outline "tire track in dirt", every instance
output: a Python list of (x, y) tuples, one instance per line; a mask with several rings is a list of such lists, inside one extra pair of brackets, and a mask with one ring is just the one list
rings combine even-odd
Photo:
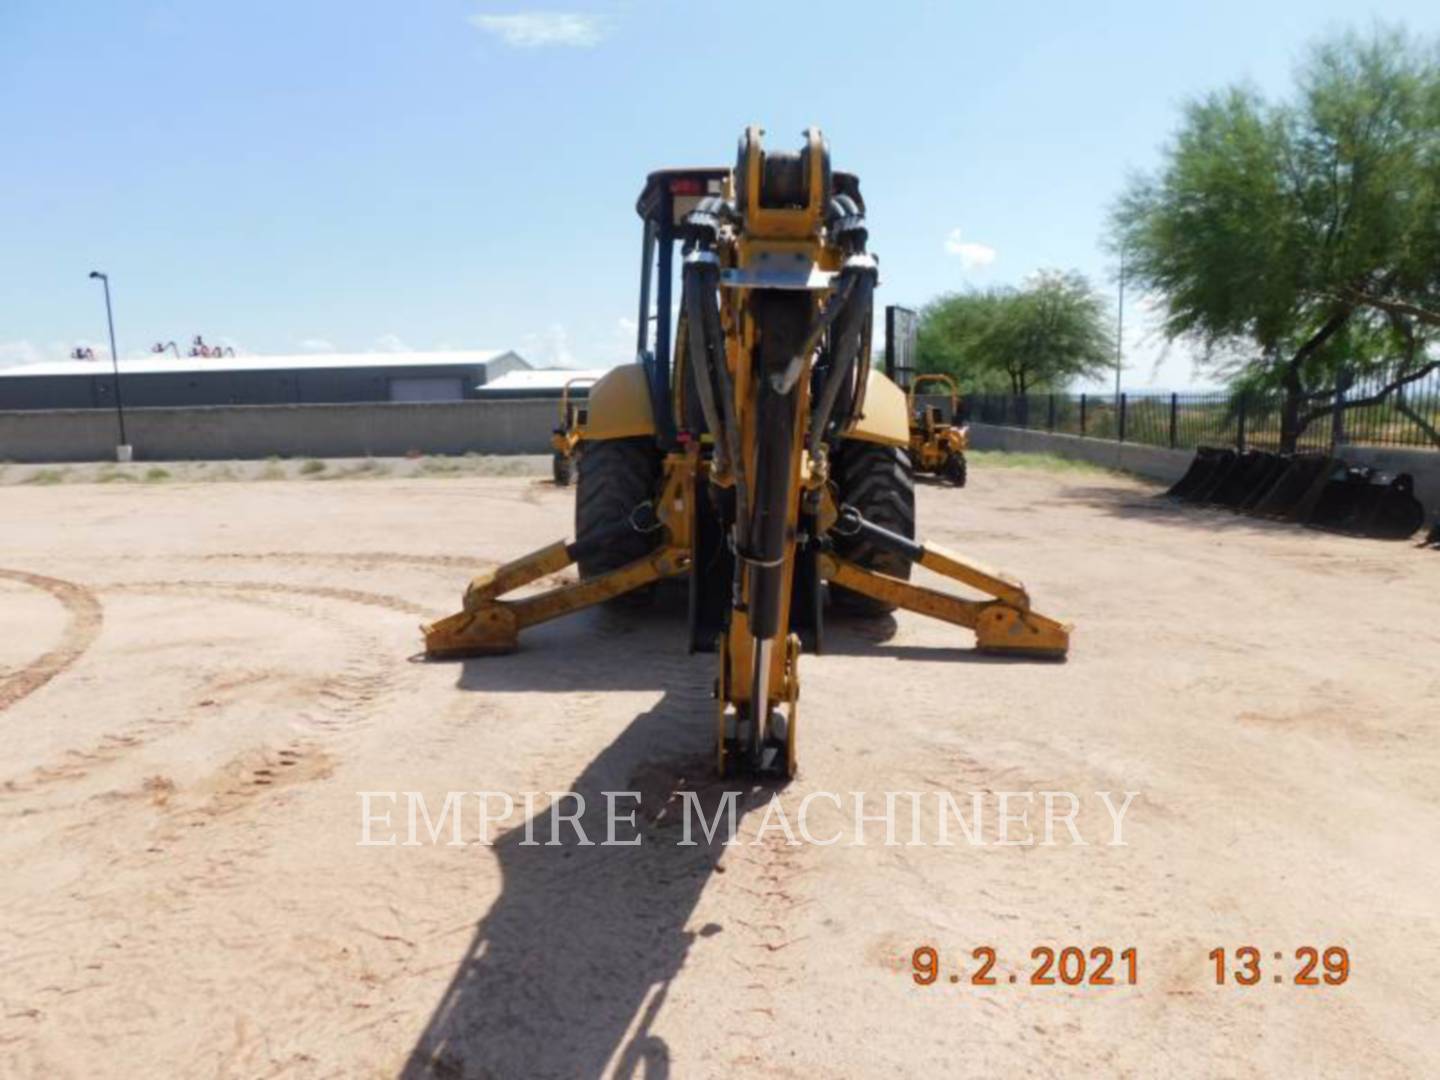
[(177, 556), (182, 559), (209, 562), (256, 561), (266, 562), (341, 564), (372, 566), (390, 564), (450, 570), (469, 570), (476, 572), (494, 564), (471, 555), (415, 554), (396, 552), (336, 552), (275, 551), (258, 553), (223, 552), (191, 556)]
[[(351, 590), (244, 582), (182, 582), (120, 583), (99, 586), (97, 591), (121, 591), (162, 594), (179, 591), (229, 592), (224, 601), (256, 605), (298, 617), (315, 619), (344, 632), (346, 637), (363, 639), (365, 647), (339, 671), (316, 680), (293, 725), (299, 737), (332, 736), (355, 726), (364, 714), (382, 706), (395, 687), (393, 667), (376, 667), (371, 658), (386, 655), (380, 640), (330, 614), (294, 604), (297, 599), (314, 596), (414, 613), (397, 598)], [(0, 781), (0, 798), (31, 793), (61, 783), (84, 779), (96, 768), (106, 766), (161, 737), (193, 726), (197, 709), (218, 704), (208, 697), (179, 716), (151, 717), (121, 733), (106, 733), (98, 743), (82, 749), (69, 749), (58, 759), (32, 767), (26, 774)], [(240, 676), (238, 685), (268, 681), (274, 673), (262, 671)], [(225, 682), (210, 688), (223, 690)]]
[(315, 683), (313, 691), (298, 712), (296, 726), (311, 733), (334, 734), (353, 727), (393, 692), (399, 670), (396, 663), (375, 663), (375, 658), (387, 656), (387, 644), (375, 635), (330, 612), (293, 604), (297, 600), (314, 598), (338, 601), (430, 618), (434, 611), (397, 597), (360, 590), (327, 586), (303, 586), (266, 582), (169, 580), (162, 581), (117, 583), (105, 589), (162, 594), (169, 592), (228, 592), (232, 599), (259, 602), (274, 600), (290, 614), (312, 618), (336, 630), (348, 640), (358, 640), (364, 645), (338, 672), (327, 675)]
[(0, 569), (0, 578), (17, 582), (47, 592), (62, 604), (70, 617), (58, 643), (51, 649), (0, 682), (0, 713), (42, 687), (76, 661), (89, 647), (98, 635), (103, 619), (102, 607), (92, 591), (76, 583), (23, 571)]
[(395, 611), (400, 613), (428, 618), (434, 616), (434, 610), (397, 597), (355, 589), (327, 586), (306, 586), (269, 582), (173, 579), (169, 580), (112, 583), (103, 587), (105, 591), (129, 591), (159, 593), (170, 591), (208, 591), (249, 592), (337, 600)]

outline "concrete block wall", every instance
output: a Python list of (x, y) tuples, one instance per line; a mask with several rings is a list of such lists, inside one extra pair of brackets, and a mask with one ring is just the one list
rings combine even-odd
[[(550, 432), (558, 422), (558, 403), (548, 399), (511, 399), (500, 401), (233, 406), (130, 409), (125, 414), (127, 435), (137, 461), (259, 459), (272, 456), (301, 457), (400, 456), (410, 452), (457, 455), (467, 453), (510, 454), (547, 452)], [(108, 410), (80, 410), (0, 412), (0, 461), (47, 463), (113, 460), (117, 438), (116, 414)]]
[[(1106, 440), (983, 424), (970, 424), (971, 444), (977, 450), (1049, 453), (1147, 477), (1169, 486), (1183, 475), (1194, 456), (1193, 452)], [(1420, 449), (1347, 446), (1337, 455), (1352, 464), (1370, 466), (1391, 474), (1406, 472), (1414, 477), (1417, 495), (1430, 517), (1440, 514), (1440, 452)]]

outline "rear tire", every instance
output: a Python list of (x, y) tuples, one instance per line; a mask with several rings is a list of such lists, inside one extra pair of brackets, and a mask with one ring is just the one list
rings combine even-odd
[[(575, 517), (576, 541), (583, 541), (620, 523), (629, 521), (636, 507), (656, 497), (661, 471), (661, 457), (650, 436), (618, 439), (586, 441), (584, 453), (579, 456)], [(578, 561), (581, 579), (598, 576), (645, 556), (659, 546), (662, 531), (642, 532), (631, 530)], [(653, 595), (653, 586), (636, 590), (610, 601), (614, 606), (628, 607), (647, 603)]]
[[(915, 519), (913, 471), (909, 454), (902, 448), (847, 439), (839, 448), (834, 459), (833, 474), (840, 504), (852, 505), (867, 521), (913, 540)], [(842, 537), (832, 533), (836, 554), (864, 568), (903, 580), (910, 579), (911, 562), (902, 556), (853, 537)], [(879, 617), (895, 610), (895, 606), (843, 588), (831, 585), (831, 598), (836, 610), (866, 617)]]
[(552, 458), (552, 472), (554, 483), (560, 487), (566, 487), (570, 485), (574, 469), (573, 458), (555, 451)]
[(950, 457), (946, 464), (945, 473), (947, 479), (956, 487), (965, 487), (967, 480), (967, 463), (963, 453), (957, 452)]

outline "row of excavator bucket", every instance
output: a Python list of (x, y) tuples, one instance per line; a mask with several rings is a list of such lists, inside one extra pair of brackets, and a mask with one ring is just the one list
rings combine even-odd
[(1386, 539), (1407, 539), (1424, 525), (1424, 509), (1414, 494), (1413, 478), (1405, 473), (1391, 476), (1369, 467), (1349, 465), (1342, 459), (1321, 453), (1284, 454), (1267, 451), (1201, 447), (1184, 476), (1166, 492), (1185, 503), (1223, 507), (1253, 516), (1286, 521), (1359, 536)]

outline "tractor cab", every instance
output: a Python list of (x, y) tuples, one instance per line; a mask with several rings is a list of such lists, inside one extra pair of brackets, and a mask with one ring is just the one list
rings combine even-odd
[[(701, 432), (705, 424), (693, 396), (677, 391), (677, 369), (685, 363), (677, 348), (677, 330), (673, 317), (679, 306), (675, 268), (677, 244), (684, 244), (683, 228), (686, 218), (707, 197), (738, 198), (731, 167), (666, 168), (649, 174), (635, 207), (643, 223), (641, 271), (637, 318), (636, 361), (643, 367), (654, 414), (654, 427), (662, 450), (676, 449), (678, 426)], [(764, 183), (782, 191), (794, 189), (791, 199), (766, 208), (783, 210), (803, 200), (801, 179), (806, 175), (806, 150), (793, 154), (769, 153), (765, 158)], [(841, 171), (831, 172), (825, 170), (834, 193), (847, 195), (864, 214), (857, 175)]]
[(637, 322), (636, 361), (643, 366), (652, 404), (656, 436), (663, 449), (672, 449), (677, 441), (672, 382), (674, 341), (672, 315), (675, 305), (675, 247), (684, 218), (707, 196), (724, 196), (730, 181), (731, 169), (724, 167), (698, 167), (657, 170), (649, 175), (635, 207), (643, 223), (641, 270)]

